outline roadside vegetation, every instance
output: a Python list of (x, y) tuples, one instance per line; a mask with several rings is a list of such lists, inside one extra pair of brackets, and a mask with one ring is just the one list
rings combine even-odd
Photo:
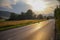
[(45, 20), (21, 20), (19, 21), (10, 21), (0, 22), (0, 31), (2, 31), (14, 28), (20, 27), (28, 25), (35, 23), (37, 23)]
[(56, 40), (60, 40), (60, 20), (57, 20), (56, 18)]
[[(55, 10), (55, 17), (56, 23), (55, 21), (56, 25), (55, 23), (56, 29), (56, 40), (60, 40), (60, 4)], [(59, 1), (60, 3), (60, 0)]]

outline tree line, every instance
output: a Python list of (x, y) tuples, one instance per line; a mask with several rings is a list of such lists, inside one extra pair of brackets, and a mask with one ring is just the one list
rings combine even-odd
[(28, 11), (24, 13), (25, 12), (21, 12), (21, 14), (11, 13), (10, 18), (7, 20), (29, 20), (34, 19), (32, 20), (36, 19), (40, 20), (41, 19), (50, 19), (55, 17), (51, 16), (44, 16), (41, 14), (40, 14), (37, 16), (33, 11), (29, 9)]
[(33, 11), (29, 9), (26, 13), (22, 12), (20, 13), (22, 14), (11, 13), (9, 20), (24, 20), (29, 19), (27, 20), (34, 19), (43, 19), (43, 15), (39, 14), (38, 16), (35, 15)]

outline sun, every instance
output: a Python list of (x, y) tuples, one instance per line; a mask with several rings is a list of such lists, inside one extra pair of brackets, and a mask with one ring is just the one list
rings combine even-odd
[(42, 2), (36, 2), (33, 4), (31, 5), (33, 5), (33, 9), (37, 11), (42, 11), (46, 8), (46, 4), (45, 6), (44, 2), (40, 1)]
[(32, 6), (32, 10), (39, 11), (44, 11), (47, 7), (46, 3), (44, 1), (40, 0), (28, 0), (27, 3)]

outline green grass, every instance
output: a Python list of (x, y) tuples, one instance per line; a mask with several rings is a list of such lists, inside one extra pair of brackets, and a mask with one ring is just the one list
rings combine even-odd
[(0, 25), (0, 31), (8, 30), (14, 28), (25, 26), (30, 24), (37, 23), (45, 20), (22, 20), (20, 21), (11, 21), (1, 22)]

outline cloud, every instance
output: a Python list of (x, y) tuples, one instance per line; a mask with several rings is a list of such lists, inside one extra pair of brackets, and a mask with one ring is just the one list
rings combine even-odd
[[(31, 5), (29, 5), (27, 4), (27, 0), (0, 0), (0, 7), (3, 7), (3, 10), (11, 11), (14, 12), (19, 13), (23, 11), (23, 12), (29, 9), (31, 9)], [(51, 8), (54, 9), (57, 3), (57, 1), (55, 0), (45, 0), (46, 3), (47, 1), (47, 5), (51, 7), (49, 8), (53, 7)], [(2, 9), (1, 8), (1, 10), (2, 10)]]
[(21, 12), (25, 12), (29, 9), (31, 9), (31, 6), (26, 3), (25, 0), (3, 0), (0, 2), (1, 4), (0, 8), (3, 7), (1, 10), (3, 9), (5, 12), (5, 9), (8, 11), (19, 13)]
[(10, 5), (17, 5), (15, 4), (19, 1), (17, 0), (0, 0), (0, 7), (2, 7), (11, 8), (12, 10), (12, 6)]
[(46, 1), (58, 1), (56, 0), (43, 0)]
[(7, 7), (12, 8), (10, 2), (7, 0), (2, 0), (0, 3), (0, 7)]
[(17, 13), (24, 12), (25, 12), (29, 9), (31, 9), (31, 6), (23, 2), (19, 2), (17, 3), (15, 4), (17, 5), (12, 5), (12, 7), (13, 9), (9, 10)]
[(15, 5), (19, 0), (9, 0), (11, 4)]

